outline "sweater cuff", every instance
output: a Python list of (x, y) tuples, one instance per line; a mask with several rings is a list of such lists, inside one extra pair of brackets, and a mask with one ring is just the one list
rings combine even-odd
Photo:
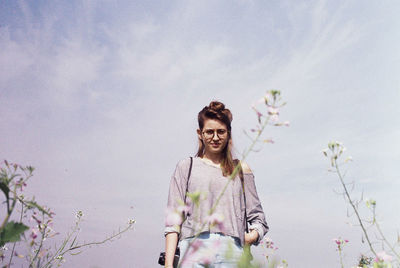
[(164, 238), (168, 233), (172, 233), (174, 232), (178, 234), (179, 236), (180, 232), (180, 226), (169, 226), (165, 228), (164, 231)]
[(263, 238), (265, 234), (264, 235), (264, 231), (261, 225), (261, 224), (254, 223), (249, 225), (249, 230), (252, 231), (250, 230), (255, 230), (257, 231), (259, 236), (258, 235), (258, 239), (253, 243), (253, 245), (257, 246)]

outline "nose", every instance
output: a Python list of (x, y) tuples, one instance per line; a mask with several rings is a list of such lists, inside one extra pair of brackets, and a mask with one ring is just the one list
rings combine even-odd
[(218, 131), (214, 131), (213, 137), (212, 141), (213, 140), (217, 141), (220, 140), (219, 136), (217, 132)]

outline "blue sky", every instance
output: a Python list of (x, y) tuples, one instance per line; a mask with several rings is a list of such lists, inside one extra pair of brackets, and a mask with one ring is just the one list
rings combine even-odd
[(288, 260), (291, 267), (336, 267), (338, 262), (332, 238), (342, 236), (350, 240), (344, 261), (348, 267), (355, 264), (359, 253), (367, 250), (360, 243), (360, 230), (345, 223), (355, 221), (346, 217), (346, 206), (342, 198), (332, 190), (339, 188), (339, 181), (327, 171), (329, 164), (320, 153), (331, 139), (343, 141), (354, 161), (349, 166), (348, 179), (357, 183), (354, 193), (376, 198), (385, 229), (393, 238), (400, 219), (394, 212), (398, 209), (399, 170), (397, 166), (399, 160), (400, 50), (399, 18), (400, 4), (396, 1), (375, 2), (345, 1), (200, 1), (147, 2), (131, 1), (70, 1), (66, 2), (26, 1), (1, 1), (0, 6), (0, 158), (34, 166), (38, 169), (28, 187), (38, 200), (51, 206), (57, 214), (56, 229), (64, 234), (73, 223), (75, 211), (82, 209), (85, 214), (81, 237), (86, 240), (100, 240), (131, 218), (137, 219), (136, 229), (110, 244), (94, 248), (67, 260), (66, 267), (153, 267), (158, 254), (163, 248), (163, 219), (170, 177), (178, 160), (194, 154), (197, 142), (195, 134), (197, 113), (214, 98), (223, 101), (233, 113), (234, 143), (239, 153), (250, 144), (242, 131), (254, 127), (257, 119), (249, 106), (269, 89), (279, 89), (288, 104), (281, 112), (281, 119), (292, 122), (289, 128), (268, 129), (264, 137), (275, 139), (275, 144), (264, 146), (260, 152), (250, 155), (247, 161), (254, 172), (257, 186), (271, 230), (269, 235), (279, 247), (278, 255)]

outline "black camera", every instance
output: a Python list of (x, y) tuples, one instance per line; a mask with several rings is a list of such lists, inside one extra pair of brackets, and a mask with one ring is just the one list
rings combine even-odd
[[(175, 251), (174, 259), (173, 263), (173, 267), (176, 268), (178, 265), (179, 260), (180, 256), (180, 250), (178, 246)], [(161, 265), (165, 265), (165, 252), (161, 252), (159, 258), (158, 263)]]

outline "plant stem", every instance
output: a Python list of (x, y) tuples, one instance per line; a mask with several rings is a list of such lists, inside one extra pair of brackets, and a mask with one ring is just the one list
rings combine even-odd
[(399, 253), (396, 252), (394, 248), (387, 240), (383, 233), (377, 220), (376, 221), (375, 208), (373, 211), (373, 221), (382, 239), (385, 243), (390, 249), (393, 254), (395, 254), (398, 260), (399, 261), (400, 261), (400, 257)]
[(102, 241), (97, 242), (93, 242), (87, 243), (70, 248), (61, 253), (60, 255), (62, 255), (69, 251), (70, 251), (84, 247), (92, 245), (97, 245), (102, 244), (108, 241), (109, 241), (125, 232), (131, 228), (132, 224), (129, 224), (128, 227), (127, 227), (121, 231), (107, 238)]
[(342, 176), (339, 169), (336, 159), (334, 159), (334, 162), (336, 170), (342, 185), (345, 191), (346, 196), (356, 215), (359, 223), (362, 229), (368, 243), (369, 247), (371, 251), (375, 256), (377, 255), (370, 241), (368, 234), (366, 230), (356, 207), (354, 203), (351, 199), (350, 195), (345, 184)]
[[(30, 266), (31, 268), (33, 264), (35, 260), (36, 260), (43, 245), (43, 242), (45, 238), (46, 228), (47, 230), (47, 225), (44, 225), (44, 228), (42, 232), (41, 233), (41, 238), (39, 247), (36, 251), (36, 253), (34, 257), (31, 262)], [(42, 213), (42, 220), (44, 223), (44, 213)], [(40, 226), (39, 227), (40, 229)]]
[(44, 265), (43, 267), (50, 267), (51, 263), (55, 260), (56, 257), (60, 255), (58, 252), (61, 252), (64, 248), (67, 243), (73, 234), (75, 233), (80, 221), (80, 219), (78, 219), (78, 220), (75, 224), (74, 228), (73, 228), (71, 233), (67, 235), (67, 237), (63, 242), (59, 249), (57, 249), (55, 253), (49, 259)]
[(64, 256), (67, 252), (75, 250), (81, 248), (93, 245), (97, 245), (102, 244), (108, 241), (109, 241), (125, 232), (130, 229), (133, 224), (134, 223), (129, 223), (127, 227), (121, 231), (107, 238), (102, 241), (96, 242), (86, 243), (72, 247), (68, 248), (67, 249), (63, 251), (63, 250), (65, 246), (68, 242), (73, 234), (76, 232), (76, 228), (77, 228), (80, 221), (79, 219), (74, 229), (73, 230), (64, 241), (62, 246), (56, 252), (43, 267), (52, 267), (50, 266), (57, 256)]
[[(15, 242), (13, 243), (13, 247), (12, 249), (10, 258), (9, 265), (11, 268), (11, 263), (13, 258), (15, 247), (17, 242)], [(21, 211), (20, 218), (19, 222), (22, 223), (22, 220), (24, 208), (24, 204), (22, 202), (21, 205)]]
[(16, 185), (14, 185), (14, 190), (12, 191), (14, 195), (14, 199), (13, 197), (11, 208), (9, 208), (9, 198), (7, 198), (7, 214), (0, 228), (0, 232), (4, 227), (5, 229), (6, 224), (7, 224), (10, 217), (15, 207), (17, 198), (16, 195)]
[(340, 258), (341, 268), (344, 268), (342, 256), (342, 251), (343, 250), (339, 249), (339, 254)]

